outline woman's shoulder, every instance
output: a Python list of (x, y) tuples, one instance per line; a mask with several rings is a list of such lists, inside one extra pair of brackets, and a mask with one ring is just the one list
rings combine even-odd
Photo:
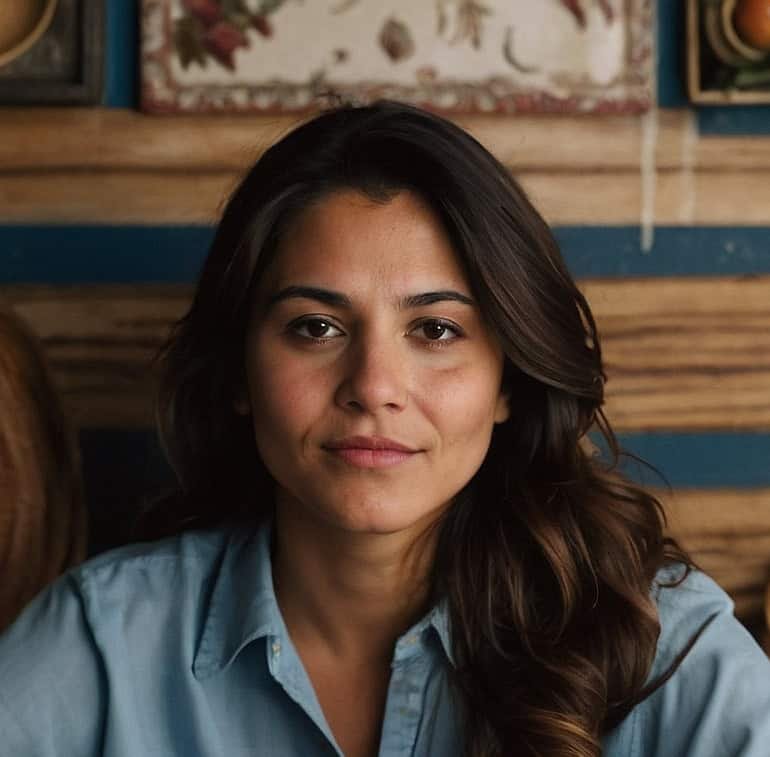
[(165, 579), (170, 572), (197, 578), (203, 573), (209, 572), (219, 561), (233, 539), (237, 539), (241, 533), (238, 529), (227, 527), (185, 532), (159, 540), (129, 544), (108, 551), (91, 558), (69, 572), (70, 579), (79, 585), (97, 586), (102, 590), (107, 590), (111, 587), (120, 588), (123, 584), (138, 580), (151, 580), (155, 576)]
[[(81, 622), (68, 628), (83, 627), (88, 637), (98, 639), (101, 630), (107, 633), (111, 624), (129, 623), (133, 627), (143, 622), (156, 626), (165, 622), (181, 621), (196, 615), (196, 608), (207, 600), (208, 593), (206, 587), (215, 585), (224, 565), (232, 572), (237, 568), (233, 563), (260, 530), (231, 527), (185, 532), (159, 541), (138, 543), (117, 548), (94, 557), (67, 572), (41, 592), (28, 606), (0, 638), (0, 657), (16, 637), (27, 645), (33, 627), (35, 636), (56, 635), (59, 616), (77, 615)], [(6, 660), (0, 659), (0, 670)]]
[(735, 624), (734, 630), (743, 629), (733, 615), (734, 603), (728, 594), (707, 574), (695, 568), (689, 569), (681, 563), (671, 563), (658, 571), (652, 589), (652, 595), (658, 611), (660, 630), (654, 667), (651, 673), (651, 678), (664, 673), (691, 639), (718, 618), (728, 619), (731, 627)]
[(642, 754), (659, 757), (709, 757), (716, 755), (727, 757), (758, 757), (765, 755), (770, 738), (770, 661), (746, 629), (734, 616), (732, 599), (707, 574), (695, 569), (687, 570), (679, 563), (660, 570), (654, 583), (653, 594), (659, 614), (660, 630), (655, 659), (647, 682), (663, 682), (636, 710)]

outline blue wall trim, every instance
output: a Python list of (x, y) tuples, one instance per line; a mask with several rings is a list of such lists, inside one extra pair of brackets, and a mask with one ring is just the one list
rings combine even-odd
[[(619, 441), (623, 448), (635, 454), (658, 469), (674, 488), (749, 488), (770, 486), (770, 433), (753, 432), (705, 432), (701, 433), (644, 433), (619, 435)], [(660, 481), (652, 472), (630, 460), (623, 468), (629, 476), (648, 485), (659, 485)]]
[(204, 226), (106, 226), (10, 225), (0, 227), (0, 283), (11, 284), (23, 283), (68, 284), (130, 283), (183, 283), (195, 280), (212, 237), (212, 229)]
[(658, 0), (656, 9), (657, 15), (658, 106), (667, 108), (686, 107), (689, 103), (685, 87), (684, 55), (683, 44), (685, 37), (685, 2), (681, 0)]
[[(113, 283), (187, 283), (195, 280), (212, 238), (212, 228), (205, 226), (118, 226), (0, 225), (0, 284), (42, 283), (55, 285)], [(568, 265), (576, 277), (732, 276), (770, 273), (770, 227), (656, 227), (654, 248), (647, 253), (641, 251), (639, 227), (634, 226), (565, 226), (554, 229)]]
[(105, 104), (110, 107), (125, 108), (135, 108), (138, 102), (138, 49), (139, 43), (138, 20), (138, 0), (107, 0), (106, 5), (105, 87)]
[[(651, 433), (618, 435), (621, 445), (657, 468), (674, 488), (749, 488), (770, 487), (770, 433)], [(173, 485), (173, 476), (162, 454), (154, 431), (126, 431), (111, 429), (84, 429), (80, 436), (87, 495), (93, 511), (107, 521), (123, 512), (129, 518), (139, 503), (152, 499), (161, 491)], [(661, 479), (633, 461), (623, 466), (628, 476), (649, 486), (661, 486)]]

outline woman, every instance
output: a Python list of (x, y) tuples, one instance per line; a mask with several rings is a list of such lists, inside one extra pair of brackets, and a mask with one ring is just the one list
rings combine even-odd
[(44, 587), (67, 569), (83, 560), (86, 550), (86, 518), (76, 440), (63, 414), (39, 344), (24, 324), (12, 312), (0, 309), (0, 631), (8, 626), (31, 599)]
[(760, 757), (770, 740), (770, 663), (733, 617), (728, 598), (663, 537), (663, 516), (656, 500), (584, 450), (585, 433), (593, 426), (616, 448), (601, 409), (604, 382), (598, 338), (589, 308), (567, 272), (550, 231), (504, 168), (473, 139), (448, 121), (406, 106), (384, 103), (330, 111), (303, 125), (266, 152), (243, 181), (224, 211), (192, 305), (165, 350), (159, 423), (180, 487), (147, 524), (168, 539), (123, 549), (92, 561), (42, 596), (0, 643), (0, 728), (12, 745), (9, 754), (50, 755), (479, 755)]

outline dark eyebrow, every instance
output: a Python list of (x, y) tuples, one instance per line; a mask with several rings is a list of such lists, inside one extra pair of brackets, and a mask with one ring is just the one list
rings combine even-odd
[[(280, 301), (298, 298), (315, 300), (330, 306), (340, 308), (352, 308), (352, 301), (344, 294), (323, 288), (293, 285), (285, 288), (270, 297), (267, 304), (267, 310)], [(438, 290), (440, 291), (429, 292), (406, 296), (399, 303), (399, 308), (403, 309), (423, 307), (439, 302), (453, 301), (472, 306), (476, 305), (474, 300), (466, 295), (454, 290)]]
[(411, 308), (422, 307), (439, 302), (448, 301), (453, 301), (472, 306), (476, 305), (474, 300), (468, 296), (453, 290), (441, 290), (439, 291), (422, 293), (405, 297), (399, 306), (403, 308)]
[(353, 307), (349, 298), (340, 293), (320, 288), (304, 286), (290, 286), (281, 290), (269, 298), (267, 305), (268, 309), (272, 307), (277, 303), (284, 300), (296, 298), (315, 300), (334, 307), (347, 308)]

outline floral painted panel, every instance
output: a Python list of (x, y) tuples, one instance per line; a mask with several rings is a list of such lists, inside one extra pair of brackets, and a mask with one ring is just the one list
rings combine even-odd
[(652, 0), (142, 0), (142, 107), (153, 112), (198, 111), (292, 112), (310, 109), (330, 101), (365, 102), (380, 98), (397, 99), (448, 112), (637, 112), (648, 108), (652, 96)]

